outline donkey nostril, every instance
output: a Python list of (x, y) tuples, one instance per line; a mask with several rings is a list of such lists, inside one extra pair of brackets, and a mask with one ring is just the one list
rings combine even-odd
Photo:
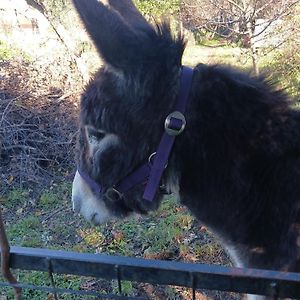
[(98, 216), (98, 213), (94, 213), (92, 216), (90, 221), (96, 225), (97, 223), (96, 217)]

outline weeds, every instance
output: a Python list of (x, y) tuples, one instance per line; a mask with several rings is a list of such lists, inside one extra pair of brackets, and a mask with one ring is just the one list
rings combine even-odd
[(0, 62), (2, 61), (9, 60), (13, 59), (15, 56), (20, 55), (25, 57), (25, 55), (18, 49), (10, 46), (3, 41), (0, 40)]
[(3, 203), (5, 207), (6, 208), (11, 209), (17, 206), (20, 206), (24, 204), (27, 200), (30, 193), (30, 191), (24, 189), (18, 188), (8, 192), (10, 193), (6, 196), (8, 197), (3, 198)]
[[(127, 296), (133, 296), (134, 286), (133, 288), (133, 283), (130, 281), (122, 281), (122, 286), (121, 284), (122, 292), (123, 294)], [(114, 294), (118, 294), (119, 290), (118, 283), (117, 281), (113, 281), (112, 284), (112, 291)]]
[(42, 239), (41, 235), (42, 235), (41, 223), (38, 217), (34, 216), (28, 216), (7, 228), (7, 233), (10, 240), (13, 245), (15, 244), (20, 246), (29, 247), (42, 247), (43, 245)]
[(88, 228), (90, 229), (79, 229), (79, 234), (83, 239), (84, 243), (88, 246), (93, 247), (97, 247), (97, 248), (101, 246), (105, 238), (97, 229), (93, 228)]

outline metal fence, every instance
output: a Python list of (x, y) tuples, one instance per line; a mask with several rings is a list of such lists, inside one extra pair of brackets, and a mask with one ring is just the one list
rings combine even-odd
[[(82, 296), (93, 296), (99, 299), (143, 299), (135, 297), (127, 297), (122, 294), (122, 281), (128, 281), (143, 282), (152, 284), (181, 286), (193, 289), (192, 298), (195, 299), (195, 295), (196, 289), (204, 289), (226, 291), (242, 293), (266, 295), (274, 297), (274, 299), (283, 298), (287, 298), (300, 299), (300, 274), (265, 270), (233, 268), (216, 265), (212, 265), (155, 260), (133, 258), (95, 254), (84, 254), (75, 252), (59, 251), (36, 248), (11, 247), (11, 268), (16, 269), (41, 271), (48, 272), (50, 277), (51, 286), (35, 286), (28, 284), (19, 283), (17, 286), (27, 289), (39, 290), (53, 294), (55, 299), (59, 299), (59, 294), (66, 293)], [(101, 278), (109, 280), (117, 280), (119, 293), (111, 295), (109, 294), (101, 294), (95, 291), (76, 290), (57, 288), (53, 278), (53, 273), (58, 274), (66, 274)], [(0, 286), (12, 286), (5, 282), (1, 282)]]

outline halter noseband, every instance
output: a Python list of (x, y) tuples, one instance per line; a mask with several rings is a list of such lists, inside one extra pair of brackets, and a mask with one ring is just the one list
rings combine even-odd
[(120, 198), (128, 191), (135, 186), (146, 182), (145, 190), (142, 198), (152, 202), (159, 187), (159, 186), (163, 172), (167, 165), (169, 156), (176, 137), (185, 129), (186, 124), (186, 120), (184, 116), (193, 76), (193, 69), (182, 65), (180, 84), (180, 89), (174, 111), (167, 116), (164, 126), (165, 130), (156, 152), (152, 153), (147, 162), (138, 168), (114, 186), (105, 190), (104, 190), (102, 186), (90, 177), (89, 175), (79, 168), (77, 170), (80, 175), (92, 190), (97, 194), (105, 192), (108, 197), (110, 193), (114, 193)]

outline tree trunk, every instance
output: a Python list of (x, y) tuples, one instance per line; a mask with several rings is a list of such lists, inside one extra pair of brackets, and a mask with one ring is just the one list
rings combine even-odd
[(252, 48), (251, 46), (251, 51), (252, 65), (254, 72), (256, 76), (259, 76), (260, 72), (258, 62), (258, 56), (257, 51), (258, 51), (256, 47), (254, 45)]
[(255, 26), (252, 25), (252, 21), (254, 20), (249, 21), (251, 22), (247, 22), (247, 32), (249, 39), (250, 47), (250, 51), (252, 62), (252, 67), (255, 75), (258, 76), (259, 76), (258, 56), (258, 50), (255, 44), (254, 35), (254, 30)]

